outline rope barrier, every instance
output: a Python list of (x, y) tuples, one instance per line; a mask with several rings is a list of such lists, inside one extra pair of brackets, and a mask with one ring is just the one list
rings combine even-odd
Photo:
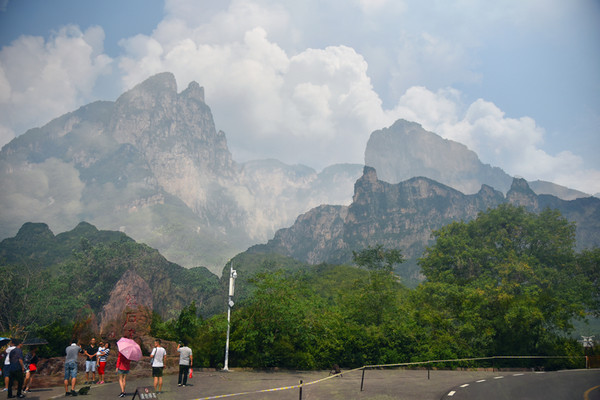
[[(490, 357), (465, 358), (459, 359), (433, 360), (414, 362), (390, 364), (367, 365), (342, 372), (348, 374), (361, 370), (363, 370), (363, 375), (365, 369), (386, 368), (417, 365), (452, 362), (471, 361), (476, 361), (500, 359), (541, 359), (574, 358), (585, 358), (582, 356), (494, 356)], [(300, 389), (303, 387), (320, 383), (339, 376), (342, 373), (338, 373), (324, 378), (309, 382), (303, 383), (300, 380), (300, 384), (296, 385), (267, 389), (227, 394), (205, 397), (194, 399), (192, 400), (209, 400), (246, 395), (295, 389)], [(362, 381), (361, 383), (361, 392), (362, 390)]]
[[(342, 373), (339, 374), (335, 374), (324, 378), (309, 382), (301, 383), (297, 385), (281, 387), (276, 388), (259, 390), (255, 391), (243, 392), (228, 394), (206, 397), (195, 399), (193, 400), (208, 400), (245, 395), (262, 393), (294, 389), (303, 388), (301, 387), (313, 385), (339, 376)], [(347, 374), (356, 371), (360, 370), (365, 367), (361, 367), (350, 370), (342, 372)]]

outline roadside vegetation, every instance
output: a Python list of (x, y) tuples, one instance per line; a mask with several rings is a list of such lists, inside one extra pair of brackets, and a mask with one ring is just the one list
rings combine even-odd
[[(502, 205), (482, 213), (473, 221), (452, 223), (433, 233), (436, 241), (424, 252), (419, 264), (425, 279), (415, 288), (407, 288), (394, 272), (403, 261), (401, 251), (376, 245), (354, 252), (354, 265), (305, 265), (280, 256), (240, 255), (233, 260), (243, 280), (238, 281), (232, 314), (229, 362), (230, 367), (310, 369), (328, 369), (334, 363), (346, 368), (370, 365), (500, 355), (550, 355), (583, 356), (582, 346), (572, 337), (573, 323), (600, 314), (600, 248), (575, 252), (575, 227), (553, 209), (535, 215), (518, 206)], [(107, 281), (115, 280), (104, 266), (107, 261), (116, 272), (135, 261), (142, 276), (146, 267), (139, 266), (140, 254), (131, 243), (121, 240), (120, 244), (108, 245), (86, 243), (65, 262), (25, 277), (14, 264), (0, 267), (4, 281), (0, 299), (13, 302), (4, 304), (2, 327), (6, 334), (26, 332), (45, 337), (50, 343), (43, 349), (44, 355), (61, 355), (65, 344), (75, 332), (83, 332), (107, 295), (108, 286), (102, 288), (102, 296), (93, 299), (94, 289), (84, 290), (60, 306), (41, 307), (43, 298), (51, 305), (69, 285), (95, 282), (94, 271), (100, 270)], [(189, 273), (168, 265), (176, 278), (168, 278), (185, 286), (198, 282), (197, 297), (178, 309), (178, 315), (167, 318), (155, 312), (152, 321), (152, 335), (168, 340), (186, 340), (193, 349), (195, 366), (222, 368), (227, 326), (225, 295), (227, 279), (209, 281), (199, 270)], [(547, 360), (545, 366), (578, 366), (577, 360)], [(117, 261), (125, 249), (127, 262)], [(43, 318), (37, 308), (27, 308), (28, 302), (44, 311)], [(92, 256), (97, 253), (103, 257), (101, 261)], [(10, 307), (25, 307), (22, 312)]]

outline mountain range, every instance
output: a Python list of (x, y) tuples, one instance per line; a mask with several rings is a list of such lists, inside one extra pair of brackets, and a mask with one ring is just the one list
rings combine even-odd
[(371, 246), (382, 245), (388, 248), (401, 249), (406, 261), (398, 266), (396, 271), (406, 284), (413, 286), (422, 280), (417, 261), (427, 246), (433, 243), (432, 232), (454, 221), (468, 221), (474, 219), (478, 213), (505, 203), (521, 206), (532, 212), (539, 212), (547, 208), (556, 209), (570, 221), (576, 223), (576, 240), (578, 249), (600, 247), (600, 199), (590, 197), (573, 200), (563, 200), (551, 195), (536, 195), (524, 179), (514, 178), (506, 195), (484, 184), (477, 193), (468, 195), (426, 177), (417, 177), (395, 184), (380, 180), (374, 168), (366, 166), (363, 175), (355, 184), (353, 202), (348, 206), (338, 206), (326, 205), (315, 208), (299, 217), (291, 227), (279, 230), (268, 243), (250, 247), (249, 253), (278, 253), (310, 264), (329, 263), (338, 264), (351, 262), (353, 251)]
[[(195, 81), (179, 94), (172, 73), (161, 73), (150, 78), (123, 94), (115, 101), (100, 101), (89, 104), (15, 138), (0, 150), (0, 239), (14, 236), (25, 222), (44, 222), (55, 232), (67, 231), (84, 220), (103, 230), (118, 230), (157, 249), (169, 260), (185, 267), (204, 266), (219, 276), (227, 260), (255, 244), (268, 242), (262, 249), (272, 248), (311, 263), (323, 261), (347, 261), (350, 248), (371, 243), (380, 237), (387, 244), (391, 235), (399, 235), (395, 245), (407, 246), (405, 252), (414, 259), (427, 241), (432, 229), (454, 219), (472, 218), (477, 211), (512, 198), (510, 193), (516, 193), (515, 181), (500, 169), (481, 163), (476, 154), (461, 144), (444, 139), (415, 123), (399, 120), (390, 127), (372, 133), (365, 151), (365, 164), (336, 164), (318, 172), (307, 166), (286, 164), (273, 159), (238, 163), (233, 160), (224, 132), (217, 130), (202, 88)], [(564, 208), (568, 218), (584, 224), (578, 227), (578, 241), (582, 246), (597, 245), (598, 219), (596, 201), (585, 194), (547, 182), (517, 181), (528, 207), (550, 205)], [(424, 204), (436, 206), (439, 213), (430, 222)], [(388, 219), (381, 226), (363, 221), (380, 217)], [(406, 212), (417, 215), (422, 224), (414, 224)], [(401, 200), (413, 205), (405, 207), (392, 202)], [(301, 227), (304, 232), (295, 238), (290, 236)], [(580, 209), (577, 213), (564, 204), (571, 204)], [(416, 278), (419, 272), (415, 269), (407, 275)], [(386, 202), (381, 208), (373, 198)]]

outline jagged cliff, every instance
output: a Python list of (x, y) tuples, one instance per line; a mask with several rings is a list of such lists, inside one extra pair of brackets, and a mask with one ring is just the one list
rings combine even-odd
[(317, 205), (328, 203), (338, 204), (350, 202), (353, 183), (360, 174), (360, 165), (332, 166), (319, 173), (308, 167), (287, 165), (273, 160), (257, 161), (239, 165), (233, 161), (224, 133), (216, 130), (210, 109), (205, 102), (203, 89), (194, 81), (179, 94), (173, 74), (163, 73), (152, 77), (123, 94), (114, 102), (95, 102), (56, 119), (41, 128), (32, 129), (7, 144), (0, 153), (0, 205), (0, 238), (13, 236), (24, 222), (43, 221), (56, 231), (65, 231), (84, 219), (103, 229), (121, 230), (137, 240), (160, 250), (169, 260), (188, 267), (203, 265), (218, 274), (228, 259), (253, 244), (267, 239), (279, 228), (290, 225), (298, 215)]
[(353, 202), (348, 206), (320, 206), (298, 217), (293, 227), (278, 230), (273, 239), (262, 245), (254, 246), (247, 251), (252, 253), (273, 252), (292, 257), (313, 264), (324, 262), (334, 263), (349, 262), (353, 251), (378, 244), (402, 250), (407, 262), (399, 267), (398, 273), (410, 284), (418, 282), (421, 278), (416, 260), (431, 241), (431, 232), (453, 221), (467, 221), (475, 218), (479, 212), (506, 202), (523, 206), (532, 211), (538, 212), (547, 207), (559, 209), (567, 219), (577, 223), (578, 248), (600, 246), (600, 199), (590, 198), (567, 201), (548, 195), (537, 196), (523, 179), (515, 179), (506, 195), (484, 184), (476, 194), (466, 195), (450, 187), (420, 176), (393, 185), (378, 179), (376, 169), (365, 166), (363, 175), (355, 184)]
[[(367, 189), (376, 192), (382, 187), (395, 188), (377, 180), (369, 187), (366, 176), (356, 183), (364, 166), (353, 164), (332, 165), (319, 172), (303, 165), (287, 165), (276, 160), (261, 160), (238, 164), (232, 158), (224, 133), (217, 130), (202, 88), (195, 81), (179, 94), (173, 73), (161, 73), (150, 78), (123, 94), (115, 101), (101, 101), (89, 104), (16, 138), (0, 150), (0, 239), (14, 236), (25, 222), (45, 222), (56, 232), (66, 231), (82, 221), (88, 221), (103, 230), (118, 230), (157, 249), (169, 260), (186, 267), (205, 266), (218, 275), (228, 259), (252, 245), (267, 241), (278, 229), (291, 226), (297, 217), (299, 222), (287, 232), (307, 226), (304, 236), (313, 236), (314, 245), (290, 246), (281, 241), (281, 246), (311, 262), (327, 259), (345, 260), (349, 245), (361, 246), (361, 234), (388, 232), (365, 224), (366, 213), (380, 210), (362, 202)], [(499, 169), (481, 164), (476, 155), (461, 144), (443, 139), (413, 123), (400, 120), (389, 128), (373, 132), (365, 153), (366, 164), (376, 167), (381, 180), (393, 184), (417, 176), (425, 176), (429, 179), (417, 179), (403, 189), (407, 193), (432, 190), (441, 198), (447, 196), (461, 198), (460, 191), (474, 196), (472, 201), (487, 196), (496, 197), (495, 189), (505, 193), (512, 179)], [(373, 199), (372, 204), (410, 199), (410, 195), (390, 189), (381, 200)], [(402, 210), (407, 214), (435, 200), (424, 198)], [(305, 213), (315, 207), (323, 213), (315, 222)], [(421, 243), (428, 234), (415, 229), (412, 233)], [(348, 231), (348, 222), (355, 219), (358, 233)], [(579, 228), (581, 239), (597, 231)], [(468, 211), (449, 208), (445, 213), (460, 215)], [(579, 196), (563, 187), (565, 196)], [(447, 185), (437, 189), (434, 180)], [(431, 224), (436, 225), (445, 219), (441, 216)], [(380, 215), (374, 214), (368, 218), (377, 219)], [(468, 209), (479, 209), (476, 203)]]

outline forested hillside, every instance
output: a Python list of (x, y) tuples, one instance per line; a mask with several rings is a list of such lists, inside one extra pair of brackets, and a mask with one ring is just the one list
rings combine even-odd
[[(399, 251), (376, 246), (354, 252), (355, 267), (322, 264), (309, 269), (261, 273), (251, 278), (252, 294), (235, 305), (232, 318), (230, 365), (250, 367), (327, 368), (333, 363), (351, 367), (374, 364), (501, 355), (558, 355), (579, 357), (565, 360), (535, 361), (535, 367), (581, 366), (582, 345), (569, 337), (574, 322), (599, 313), (600, 249), (575, 253), (575, 227), (555, 211), (547, 210), (539, 214), (529, 213), (523, 208), (505, 204), (481, 214), (472, 222), (455, 222), (436, 231), (436, 242), (428, 248), (419, 262), (427, 279), (414, 289), (407, 288), (393, 272), (402, 260)], [(225, 314), (187, 325), (186, 337), (191, 339), (204, 366), (219, 366), (221, 362), (226, 326)], [(161, 333), (174, 338), (182, 334), (180, 322), (178, 332), (163, 325)]]
[[(167, 262), (157, 251), (136, 243), (119, 232), (100, 232), (86, 223), (67, 234), (55, 236), (42, 224), (27, 224), (15, 238), (0, 243), (2, 286), (1, 296), (2, 333), (6, 336), (14, 334), (42, 335), (60, 346), (83, 332), (93, 332), (94, 317), (106, 302), (111, 288), (125, 271), (132, 270), (147, 281), (153, 293), (155, 313), (151, 324), (151, 335), (170, 340), (187, 340), (193, 347), (197, 366), (222, 367), (227, 324), (225, 303), (229, 268), (233, 267), (238, 273), (231, 326), (230, 366), (265, 368), (275, 367), (301, 369), (329, 368), (333, 362), (349, 368), (373, 364), (500, 355), (582, 355), (581, 345), (569, 336), (575, 322), (600, 313), (600, 248), (575, 252), (575, 226), (553, 209), (531, 214), (525, 208), (505, 204), (481, 213), (471, 222), (454, 222), (435, 231), (435, 241), (418, 261), (426, 280), (414, 288), (408, 288), (394, 272), (404, 260), (402, 251), (378, 245), (353, 251), (353, 265), (309, 265), (278, 255), (251, 252), (239, 254), (225, 268), (221, 281), (201, 267), (189, 270)], [(577, 358), (535, 362), (546, 367), (577, 366)]]
[(55, 236), (44, 223), (28, 223), (23, 226), (14, 238), (6, 239), (0, 243), (0, 272), (2, 279), (0, 290), (0, 331), (9, 333), (24, 329), (33, 331), (54, 321), (73, 321), (86, 318), (90, 315), (98, 315), (108, 300), (111, 290), (126, 271), (133, 270), (149, 284), (154, 301), (154, 310), (164, 318), (176, 317), (181, 309), (194, 300), (202, 311), (211, 307), (210, 302), (218, 285), (218, 278), (203, 267), (188, 269), (169, 262), (154, 249), (134, 241), (123, 233), (111, 231), (99, 231), (89, 223), (81, 223), (73, 230)]

